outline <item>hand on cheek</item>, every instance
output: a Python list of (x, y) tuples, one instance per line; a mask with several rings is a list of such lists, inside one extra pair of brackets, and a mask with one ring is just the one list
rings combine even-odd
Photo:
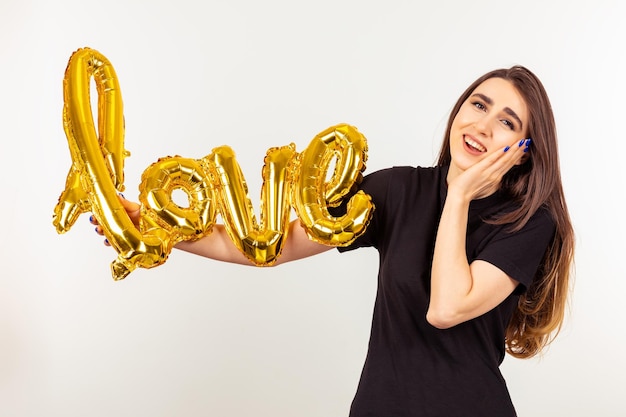
[(459, 192), (467, 199), (471, 200), (485, 197), (492, 194), (498, 190), (501, 181), (504, 175), (513, 167), (521, 162), (524, 155), (530, 151), (531, 138), (519, 140), (513, 144), (490, 154), (457, 177), (454, 181), (448, 184), (449, 192)]
[(519, 141), (511, 145), (504, 148), (504, 152), (506, 156), (500, 159), (504, 164), (505, 171), (503, 175), (514, 166), (521, 163), (524, 155), (530, 151), (530, 146), (532, 142), (532, 138), (527, 138)]

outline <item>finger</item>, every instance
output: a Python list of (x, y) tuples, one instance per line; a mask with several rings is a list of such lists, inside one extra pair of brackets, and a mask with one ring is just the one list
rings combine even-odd
[(506, 172), (515, 165), (519, 163), (525, 152), (529, 150), (530, 139), (523, 139), (504, 148), (500, 159), (498, 159), (499, 164), (494, 164), (498, 170), (503, 170)]
[[(104, 232), (101, 226), (96, 226), (95, 229), (96, 233), (99, 235), (103, 236), (104, 234)], [(105, 238), (103, 242), (105, 246), (111, 246), (109, 240)]]
[(493, 152), (481, 161), (482, 169), (488, 176), (500, 173), (504, 170), (508, 170), (512, 166), (513, 166), (516, 160), (522, 156), (518, 152), (518, 141), (514, 145), (505, 147)]
[(98, 223), (95, 217), (93, 216), (95, 215), (90, 215), (89, 219), (90, 223), (94, 225), (98, 225)]
[(140, 210), (141, 206), (141, 205), (135, 202), (125, 199), (125, 198), (122, 194), (118, 194), (119, 199), (123, 206), (126, 211), (130, 213), (138, 212)]
[(520, 164), (525, 154), (530, 151), (530, 148), (532, 140), (530, 138), (526, 138), (519, 141), (516, 145), (512, 146), (513, 153), (511, 151), (511, 157), (514, 165)]

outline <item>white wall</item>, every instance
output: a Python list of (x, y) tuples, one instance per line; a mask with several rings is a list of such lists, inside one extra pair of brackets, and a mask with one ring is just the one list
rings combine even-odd
[(553, 102), (559, 128), (563, 178), (578, 239), (577, 276), (571, 312), (562, 334), (543, 358), (523, 361), (508, 357), (502, 367), (520, 416), (622, 416), (626, 368), (623, 296), (626, 286), (623, 262), (625, 222), (620, 204), (624, 189), (623, 152), (626, 85), (624, 51), (626, 7), (623, 2), (603, 0), (582, 3), (531, 1), (511, 3), (492, 0), (435, 2), (318, 0), (314, 2), (279, 1), (89, 1), (1, 0), (0, 5), (0, 174), (2, 237), (0, 241), (0, 416), (232, 416), (315, 417), (346, 416), (365, 355), (376, 280), (375, 253), (364, 250), (342, 256), (334, 252), (272, 270), (224, 265), (177, 252), (160, 268), (137, 270), (121, 283), (111, 280), (109, 265), (116, 253), (104, 246), (85, 216), (65, 235), (58, 236), (50, 221), (71, 161), (61, 122), (63, 73), (72, 51), (87, 45), (109, 57), (121, 82), (127, 129), (126, 197), (136, 199), (141, 172), (159, 157), (176, 154), (198, 159), (224, 143), (234, 148), (246, 175), (254, 201), (258, 200), (262, 160), (267, 148), (294, 142), (301, 151), (320, 130), (342, 121), (355, 125), (369, 138), (369, 171), (395, 164), (429, 165), (434, 161), (449, 108), (468, 83), (490, 69), (523, 63), (542, 78)]

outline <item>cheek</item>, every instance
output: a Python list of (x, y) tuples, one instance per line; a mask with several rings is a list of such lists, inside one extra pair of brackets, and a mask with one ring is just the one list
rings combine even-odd
[(497, 136), (494, 141), (495, 148), (499, 151), (502, 147), (503, 148), (507, 146), (516, 147), (519, 141), (523, 139), (522, 135), (518, 132), (508, 132)]
[(453, 128), (458, 129), (462, 129), (472, 125), (478, 122), (483, 115), (481, 112), (477, 112), (475, 108), (463, 106), (459, 111), (453, 120), (452, 124)]
[(457, 132), (462, 129), (462, 128), (468, 124), (466, 118), (463, 114), (460, 113), (459, 112), (453, 120), (451, 126), (451, 133), (453, 133)]

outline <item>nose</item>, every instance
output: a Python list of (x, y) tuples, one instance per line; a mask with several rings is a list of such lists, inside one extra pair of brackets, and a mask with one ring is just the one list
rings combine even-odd
[(492, 122), (491, 118), (489, 115), (485, 115), (475, 120), (474, 125), (478, 133), (484, 136), (488, 136), (491, 130), (491, 126)]

